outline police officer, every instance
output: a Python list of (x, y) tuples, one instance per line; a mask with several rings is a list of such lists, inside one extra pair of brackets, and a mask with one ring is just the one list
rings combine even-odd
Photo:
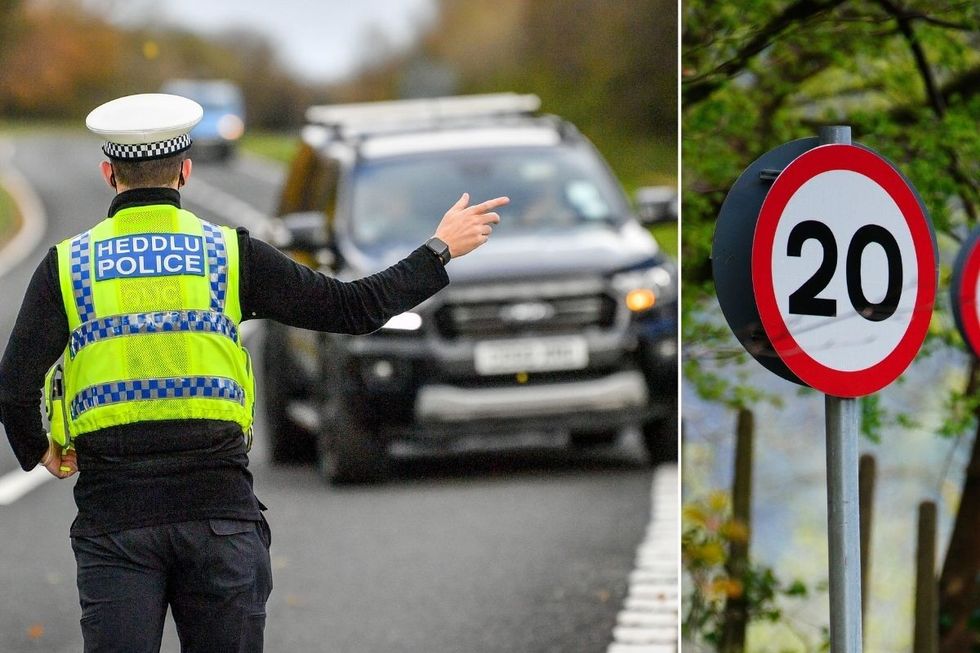
[[(71, 529), (86, 651), (158, 651), (168, 605), (184, 651), (261, 651), (266, 602), (272, 587), (268, 549), (270, 534), (247, 467), (247, 438), (252, 426), (254, 394), (251, 363), (241, 341), (240, 322), (264, 317), (302, 328), (345, 333), (369, 333), (447, 285), (445, 263), (487, 242), (504, 197), (469, 206), (465, 193), (445, 214), (430, 240), (386, 271), (346, 284), (302, 267), (243, 230), (213, 225), (182, 209), (178, 189), (192, 177), (189, 130), (202, 118), (202, 108), (191, 100), (170, 95), (144, 94), (115, 99), (92, 111), (86, 126), (106, 139), (101, 174), (116, 193), (104, 221), (52, 248), (34, 273), (0, 366), (0, 414), (17, 459), (26, 471), (39, 463), (60, 479), (79, 473), (74, 492), (78, 513)], [(37, 408), (37, 393), (49, 368), (62, 357), (63, 408), (73, 450), (46, 438)]]

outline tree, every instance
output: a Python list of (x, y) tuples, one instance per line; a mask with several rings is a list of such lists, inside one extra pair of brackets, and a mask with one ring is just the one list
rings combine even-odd
[(415, 70), (420, 61), (454, 70), (459, 94), (512, 91), (539, 95), (544, 111), (556, 113), (576, 124), (610, 159), (619, 176), (630, 185), (657, 182), (651, 171), (674, 170), (677, 123), (676, 108), (676, 2), (672, 0), (634, 0), (627, 2), (580, 0), (502, 0), (492, 3), (469, 0), (440, 0), (437, 18), (415, 47), (370, 60), (358, 75), (332, 92), (339, 101), (391, 100), (404, 90), (403, 77)]
[(120, 26), (108, 20), (109, 10), (76, 0), (35, 3), (0, 0), (0, 114), (11, 116), (78, 119), (94, 106), (121, 94), (155, 91), (168, 79), (179, 77), (232, 79), (242, 87), (250, 124), (278, 129), (301, 125), (305, 108), (310, 104), (313, 91), (288, 74), (268, 40), (255, 32), (233, 31), (211, 38), (172, 28), (136, 28)]
[[(703, 355), (738, 365), (746, 358), (730, 348), (730, 335), (711, 316), (709, 299), (713, 294), (709, 256), (715, 220), (728, 188), (745, 165), (782, 142), (813, 135), (820, 124), (851, 124), (856, 137), (893, 161), (911, 180), (924, 199), (941, 240), (956, 245), (980, 215), (980, 52), (980, 7), (974, 2), (933, 2), (922, 0), (764, 0), (753, 3), (685, 3), (682, 57), (683, 155), (683, 336), (686, 351), (684, 372), (704, 397), (739, 407), (755, 402), (760, 395), (701, 364)], [(980, 516), (980, 444), (976, 444), (958, 520), (943, 573), (944, 649), (962, 652), (978, 640), (966, 631), (969, 611), (977, 606), (980, 553), (976, 524)], [(949, 418), (941, 430), (962, 434), (975, 410), (978, 369), (975, 363), (968, 374), (970, 385), (948, 398)], [(948, 319), (934, 320), (928, 347), (963, 346)]]

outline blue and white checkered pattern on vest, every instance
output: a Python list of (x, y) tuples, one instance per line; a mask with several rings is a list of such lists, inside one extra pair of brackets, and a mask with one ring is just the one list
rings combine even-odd
[[(86, 232), (72, 239), (70, 267), (73, 293), (81, 325), (70, 334), (69, 355), (73, 358), (85, 346), (108, 338), (166, 332), (209, 332), (223, 335), (237, 342), (237, 327), (224, 313), (228, 271), (227, 251), (223, 231), (218, 227), (202, 220), (210, 286), (210, 310), (168, 311), (111, 316), (97, 319), (93, 300), (90, 233)], [(152, 399), (204, 397), (230, 399), (244, 405), (246, 392), (236, 381), (222, 377), (173, 378), (141, 379), (102, 384), (82, 389), (73, 400), (70, 407), (73, 420), (89, 409), (117, 402)]]
[(187, 311), (169, 311), (120, 315), (96, 319), (81, 325), (71, 335), (69, 345), (69, 354), (72, 358), (84, 347), (92, 343), (115, 337), (170, 332), (208, 332), (217, 333), (237, 342), (237, 329), (232, 320), (223, 314), (209, 311), (191, 310)]
[(203, 221), (205, 242), (208, 264), (208, 268), (211, 291), (211, 310), (217, 312), (223, 311), (227, 286), (227, 254), (223, 235), (219, 227)]
[(74, 237), (71, 243), (71, 256), (70, 267), (73, 292), (79, 316), (80, 322), (84, 324), (94, 317), (94, 311), (91, 281), (91, 271), (90, 267), (91, 255), (89, 231)]
[(73, 420), (89, 409), (105, 405), (127, 401), (178, 398), (218, 398), (232, 400), (244, 405), (245, 401), (245, 390), (236, 382), (228, 378), (200, 376), (200, 377), (140, 379), (102, 384), (85, 388), (76, 395), (71, 404), (71, 412)]

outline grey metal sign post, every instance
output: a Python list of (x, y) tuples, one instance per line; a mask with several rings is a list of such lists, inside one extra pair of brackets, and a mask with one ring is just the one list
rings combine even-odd
[[(860, 529), (858, 472), (859, 466), (858, 440), (860, 423), (860, 408), (856, 399), (825, 395), (825, 402), (829, 563), (830, 625), (831, 652), (856, 653), (862, 651)], [(820, 144), (851, 144), (851, 129), (846, 126), (822, 127), (819, 132)]]
[(897, 169), (868, 148), (852, 143), (849, 126), (823, 127), (818, 136), (783, 144), (755, 160), (736, 181), (721, 208), (713, 241), (712, 264), (716, 293), (724, 315), (739, 341), (758, 362), (780, 377), (825, 393), (831, 650), (835, 653), (859, 653), (862, 648), (860, 537), (858, 474), (860, 410), (856, 398), (877, 392), (900, 376), (916, 356), (928, 330), (938, 279), (938, 258), (935, 235), (919, 196)]
[(831, 651), (852, 653), (862, 651), (860, 535), (858, 480), (859, 453), (858, 440), (860, 413), (857, 400), (852, 398), (839, 398), (827, 395), (825, 401), (829, 561), (830, 624)]

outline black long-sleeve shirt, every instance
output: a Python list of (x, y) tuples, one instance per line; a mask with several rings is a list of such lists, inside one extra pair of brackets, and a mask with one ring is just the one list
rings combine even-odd
[[(242, 430), (236, 423), (213, 420), (172, 420), (122, 425), (84, 434), (75, 441), (79, 471), (74, 491), (78, 513), (71, 535), (89, 535), (156, 524), (207, 518), (259, 519), (260, 504), (254, 495)], [(303, 267), (241, 228), (238, 232), (242, 320), (268, 318), (296, 327), (337, 333), (364, 334), (378, 329), (393, 316), (410, 309), (448, 284), (446, 271), (435, 255), (422, 246), (383, 272), (350, 282), (342, 282)], [(0, 365), (0, 416), (17, 460), (26, 471), (36, 466), (48, 446), (39, 411), (39, 393), (45, 374), (64, 351), (70, 333), (60, 288), (56, 248), (51, 248), (33, 275)], [(165, 204), (180, 207), (180, 195), (175, 189), (131, 189), (114, 197), (108, 216), (128, 207)]]

